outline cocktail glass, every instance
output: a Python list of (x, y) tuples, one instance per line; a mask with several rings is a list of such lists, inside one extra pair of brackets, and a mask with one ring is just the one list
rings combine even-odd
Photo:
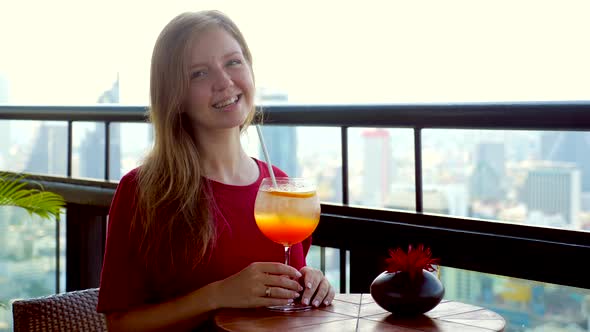
[[(256, 223), (263, 234), (271, 240), (284, 246), (285, 252), (285, 264), (289, 266), (291, 246), (301, 242), (310, 236), (318, 225), (320, 216), (320, 205), (315, 186), (311, 180), (303, 178), (294, 178), (276, 177), (276, 188), (270, 178), (264, 178), (257, 194), (254, 211)], [(272, 306), (267, 308), (277, 311), (297, 311), (310, 310), (312, 306), (299, 303), (294, 303), (284, 306)]]

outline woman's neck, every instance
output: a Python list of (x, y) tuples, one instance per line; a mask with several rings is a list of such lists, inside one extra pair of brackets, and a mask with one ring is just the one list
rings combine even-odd
[(199, 149), (201, 161), (204, 176), (212, 180), (223, 183), (233, 185), (247, 185), (255, 182), (259, 175), (258, 167), (254, 160), (245, 153), (241, 144), (239, 132), (234, 131), (223, 135), (209, 136), (206, 140), (200, 139)]

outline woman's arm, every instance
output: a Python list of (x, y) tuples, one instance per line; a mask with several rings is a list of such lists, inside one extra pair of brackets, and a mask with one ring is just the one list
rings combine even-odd
[(207, 320), (211, 311), (216, 309), (215, 298), (215, 284), (210, 284), (186, 295), (160, 304), (146, 305), (121, 313), (118, 312), (107, 314), (107, 323), (109, 331), (160, 331), (169, 330), (182, 331), (191, 329)]
[[(107, 314), (107, 322), (109, 331), (155, 331), (172, 330), (179, 331), (193, 329), (208, 319), (213, 310), (228, 307), (237, 308), (256, 307), (288, 304), (298, 297), (302, 288), (296, 280), (301, 277), (301, 273), (292, 267), (279, 263), (253, 263), (240, 272), (223, 280), (212, 283), (186, 295), (163, 303), (143, 306), (125, 312)], [(270, 296), (267, 296), (267, 289), (270, 289)]]

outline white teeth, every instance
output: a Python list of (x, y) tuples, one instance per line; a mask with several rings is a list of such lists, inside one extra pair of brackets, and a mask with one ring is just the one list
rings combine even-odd
[(231, 98), (221, 102), (217, 103), (213, 105), (216, 108), (222, 108), (234, 103), (239, 99), (237, 98), (239, 97), (235, 96)]

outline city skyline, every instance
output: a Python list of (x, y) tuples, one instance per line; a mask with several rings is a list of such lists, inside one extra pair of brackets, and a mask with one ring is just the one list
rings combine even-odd
[[(465, 0), (438, 2), (377, 1), (359, 2), (325, 1), (267, 2), (262, 10), (248, 2), (219, 0), (150, 2), (105, 0), (99, 3), (56, 0), (49, 2), (13, 1), (0, 9), (3, 54), (0, 58), (0, 105), (92, 105), (101, 101), (129, 105), (148, 105), (149, 61), (156, 36), (167, 21), (180, 12), (215, 7), (229, 14), (243, 30), (254, 57), (254, 69), (260, 94), (287, 95), (289, 104), (365, 104), (572, 100), (590, 100), (590, 44), (585, 42), (590, 26), (588, 0), (572, 0), (565, 3), (548, 0), (476, 2)], [(548, 227), (590, 229), (590, 133), (567, 132), (477, 131), (424, 129), (422, 147), (424, 211)], [(441, 277), (446, 284), (447, 299), (483, 305), (503, 315), (513, 331), (558, 330), (547, 323), (569, 321), (570, 331), (581, 331), (584, 318), (583, 300), (590, 304), (589, 291), (443, 267)], [(386, 129), (388, 140), (369, 141), (362, 134), (375, 128), (349, 128), (349, 194), (351, 204), (415, 211), (414, 138), (410, 129)], [(0, 331), (11, 330), (11, 299), (47, 295), (56, 291), (55, 224), (16, 221), (27, 217), (9, 210), (0, 220), (0, 299)], [(264, 127), (265, 137), (273, 143), (271, 160), (289, 173), (316, 179), (322, 200), (339, 203), (342, 195), (340, 128), (269, 127)], [(65, 175), (66, 122), (0, 121), (0, 169)], [(110, 176), (112, 181), (139, 164), (152, 143), (148, 124), (111, 124)], [(76, 122), (73, 127), (72, 175), (105, 178), (104, 154), (98, 152), (105, 143), (103, 124)], [(65, 225), (60, 230), (60, 289), (65, 289)], [(248, 153), (262, 159), (256, 134), (250, 129)], [(335, 268), (325, 274), (338, 279)]]
[[(484, 203), (499, 202), (498, 206), (492, 206), (492, 213), (480, 216), (487, 219), (498, 219), (510, 209), (510, 193), (527, 186), (527, 179), (534, 178), (539, 165), (553, 166), (565, 164), (549, 160), (542, 161), (543, 151), (542, 132), (521, 134), (517, 132), (500, 133), (500, 139), (490, 142), (485, 139), (488, 135), (475, 131), (441, 130), (424, 133), (424, 166), (428, 181), (424, 183), (425, 211), (472, 217), (470, 181), (483, 177), (478, 189), (487, 195), (486, 188), (498, 184), (498, 179), (504, 178), (502, 195), (497, 191), (488, 196), (477, 196)], [(351, 184), (359, 184), (365, 194), (358, 196), (358, 203), (371, 204), (375, 207), (413, 209), (414, 192), (411, 179), (401, 184), (395, 181), (405, 174), (413, 174), (413, 162), (408, 162), (404, 156), (413, 156), (412, 131), (395, 129), (356, 128), (350, 132), (350, 148), (360, 159), (350, 160)], [(563, 295), (579, 294), (574, 290), (554, 290), (551, 285), (528, 283), (510, 278), (500, 279), (468, 271), (463, 271), (444, 267), (442, 277), (449, 291), (446, 298), (483, 304), (502, 314), (512, 326), (543, 326), (548, 319), (566, 317), (579, 322), (579, 300), (565, 303), (563, 312), (555, 312), (554, 301), (560, 301)], [(302, 128), (265, 126), (267, 138), (275, 142), (273, 159), (275, 163), (295, 167), (297, 173), (317, 178), (324, 196), (333, 199), (342, 193), (336, 187), (341, 186), (341, 165), (336, 155), (340, 153), (338, 141), (339, 130), (327, 128)], [(18, 245), (17, 236), (12, 235), (9, 250), (17, 250), (19, 262), (15, 263), (0, 260), (0, 270), (10, 268), (18, 276), (21, 283), (31, 282), (26, 288), (13, 289), (10, 283), (0, 284), (0, 289), (11, 289), (12, 296), (28, 296), (50, 292), (56, 281), (45, 276), (53, 276), (52, 270), (41, 269), (28, 262), (51, 261), (51, 257), (42, 256), (53, 252), (45, 243), (30, 250)], [(36, 127), (37, 142), (31, 155), (49, 171), (61, 168), (54, 157), (61, 154), (49, 153), (58, 149), (60, 141), (65, 141), (65, 123), (49, 122)], [(537, 220), (524, 217), (519, 221), (551, 227), (570, 227), (572, 210), (561, 219), (552, 217), (564, 204), (549, 210)], [(104, 131), (93, 125), (78, 144), (80, 162), (86, 158), (82, 152), (92, 153), (92, 145), (84, 142), (99, 142)], [(580, 176), (570, 176), (570, 186), (566, 190), (569, 202), (578, 198), (582, 188)], [(382, 187), (378, 176), (372, 179), (364, 178), (369, 172), (394, 179), (389, 185), (390, 191)], [(329, 131), (331, 137), (320, 144), (310, 144), (320, 132), (324, 135)], [(381, 198), (368, 201), (366, 193), (381, 187)], [(546, 184), (532, 190), (541, 196), (551, 194)], [(514, 141), (514, 136), (534, 142), (534, 147)], [(10, 317), (0, 310), (0, 331), (4, 320), (10, 322)], [(125, 140), (122, 136), (120, 142), (113, 140), (111, 144), (121, 144), (121, 151), (129, 151), (125, 147)], [(122, 152), (118, 169), (123, 171), (123, 159), (131, 157)], [(104, 168), (104, 162), (87, 163), (97, 169)], [(331, 269), (325, 274), (335, 278), (339, 276)], [(260, 158), (260, 148), (251, 151)], [(10, 121), (0, 121), (9, 127)], [(545, 312), (550, 312), (549, 318), (544, 318)], [(546, 198), (556, 202), (555, 196)], [(483, 205), (484, 211), (491, 207)], [(392, 158), (388, 162), (384, 155)], [(468, 154), (461, 158), (461, 152)], [(255, 136), (249, 138), (256, 142)], [(550, 188), (557, 188), (553, 183)]]
[[(541, 161), (542, 150), (530, 156), (534, 159), (519, 161), (508, 158), (514, 146), (509, 141), (507, 151), (503, 146), (507, 143), (484, 142), (473, 145), (472, 157), (462, 160), (455, 160), (449, 164), (447, 160), (425, 158), (423, 165), (424, 181), (424, 210), (453, 215), (551, 226), (543, 215), (534, 214), (539, 221), (529, 217), (532, 211), (520, 194), (535, 160)], [(413, 203), (415, 196), (412, 180), (403, 185), (399, 182), (400, 175), (413, 173), (413, 163), (406, 164), (400, 163), (400, 157), (413, 147), (396, 148), (395, 153), (391, 152), (389, 166), (371, 170), (366, 168), (374, 166), (370, 161), (383, 154), (367, 148), (367, 137), (363, 138), (363, 133), (371, 132), (369, 128), (355, 132), (351, 137), (351, 147), (357, 145), (365, 155), (359, 159), (366, 163), (355, 163), (353, 158), (349, 166), (350, 194), (352, 204), (399, 209), (412, 211), (415, 207)], [(329, 150), (311, 151), (308, 144), (300, 144), (315, 134), (306, 134), (306, 130), (323, 130), (318, 128), (303, 128), (266, 126), (268, 137), (278, 145), (271, 150), (273, 163), (298, 176), (310, 176), (319, 180), (324, 193), (322, 198), (337, 202), (341, 200), (332, 193), (342, 191), (332, 186), (340, 184), (340, 162), (336, 156), (340, 153), (338, 145)], [(32, 172), (65, 175), (65, 154), (66, 128), (64, 124), (48, 122), (37, 129), (36, 142), (44, 142), (41, 147), (32, 141), (30, 147), (10, 147), (17, 151), (30, 151), (32, 157), (25, 161), (25, 169)], [(101, 142), (103, 130), (86, 133), (73, 158), (74, 176), (91, 177), (100, 179), (104, 178), (104, 163), (100, 154), (85, 152), (101, 158), (93, 162), (84, 155), (85, 151), (95, 151), (94, 145), (89, 149), (85, 141)], [(565, 214), (561, 227), (583, 229), (590, 227), (589, 211), (582, 199), (590, 193), (582, 191), (582, 180), (585, 174), (580, 167), (577, 188), (571, 199), (577, 202), (573, 214)], [(128, 160), (134, 160), (134, 165), (139, 165), (142, 157), (139, 153), (133, 156), (123, 153), (120, 159), (111, 158), (111, 179), (116, 180), (129, 169)], [(368, 181), (367, 174), (390, 177), (394, 181), (379, 191), (381, 196), (386, 198), (371, 199), (369, 193), (375, 193), (375, 181)], [(502, 189), (491, 196), (481, 197), (473, 192), (474, 181), (479, 184), (479, 191), (488, 194), (493, 193), (496, 187)], [(461, 150), (450, 145), (440, 151), (444, 154), (454, 155)], [(317, 164), (307, 164), (302, 161), (318, 155), (324, 156)], [(540, 195), (551, 196), (550, 187), (542, 186), (537, 189)], [(537, 145), (541, 148), (543, 132), (537, 134)], [(258, 147), (252, 156), (264, 159)], [(479, 168), (483, 159), (492, 166)], [(93, 171), (83, 170), (83, 165), (92, 165)], [(462, 171), (455, 174), (448, 172), (454, 169)], [(485, 153), (481, 150), (490, 149), (497, 151)], [(503, 174), (501, 182), (495, 172)], [(381, 131), (395, 132), (394, 128)], [(127, 144), (122, 140), (121, 149)], [(0, 150), (0, 157), (7, 153)], [(392, 143), (393, 135), (387, 139)], [(49, 151), (55, 151), (50, 156)], [(285, 143), (290, 140), (294, 143)]]

